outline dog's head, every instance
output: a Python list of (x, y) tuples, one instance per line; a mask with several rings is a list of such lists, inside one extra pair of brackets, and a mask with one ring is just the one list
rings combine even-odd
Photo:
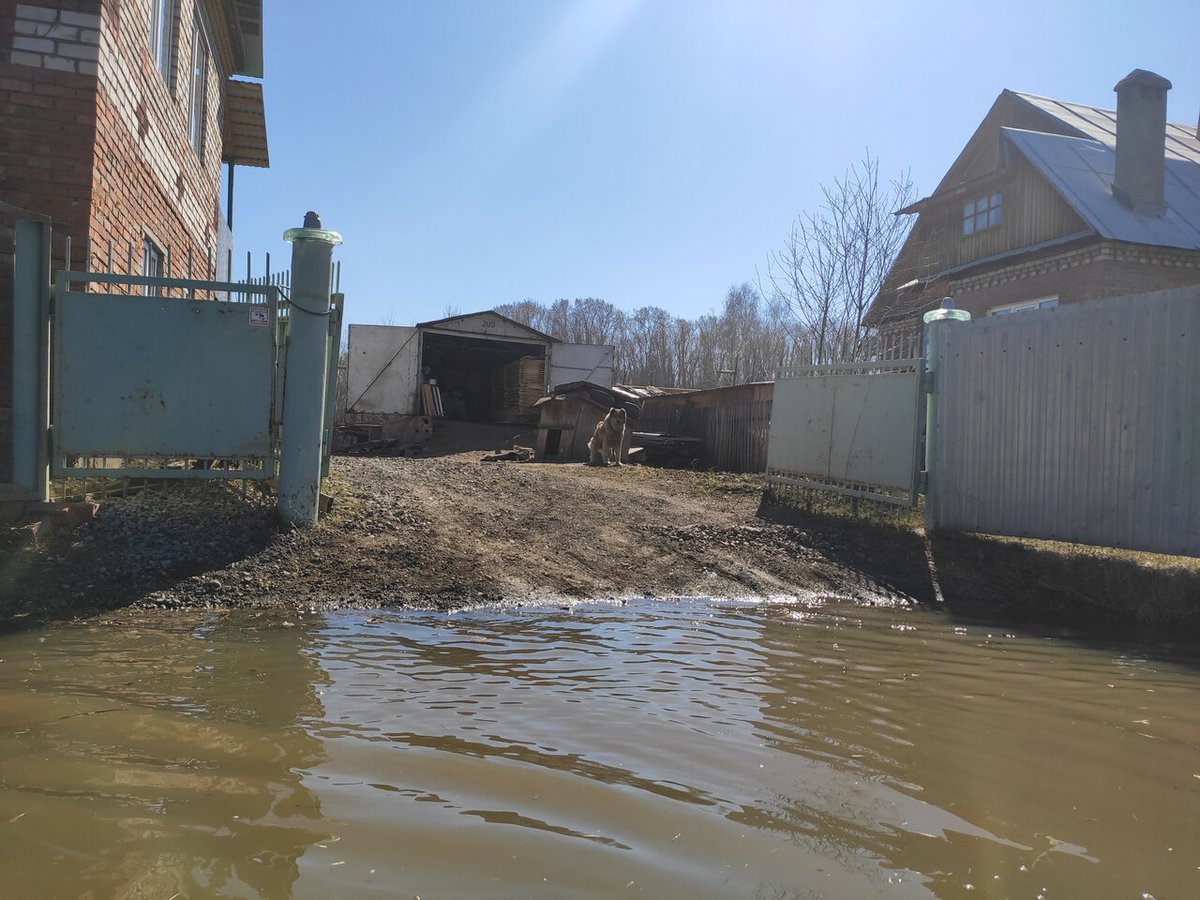
[(625, 427), (627, 422), (627, 411), (623, 408), (611, 408), (607, 417), (609, 425), (615, 430), (621, 429)]

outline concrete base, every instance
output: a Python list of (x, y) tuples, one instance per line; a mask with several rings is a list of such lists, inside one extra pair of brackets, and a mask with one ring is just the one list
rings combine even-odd
[(24, 538), (36, 541), (57, 531), (71, 530), (96, 517), (100, 505), (93, 502), (72, 503), (6, 502), (0, 504), (0, 523), (20, 531)]

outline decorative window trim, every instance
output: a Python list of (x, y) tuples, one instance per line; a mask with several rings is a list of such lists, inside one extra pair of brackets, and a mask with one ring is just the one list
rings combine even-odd
[(987, 315), (991, 317), (1008, 315), (1017, 313), (1030, 312), (1057, 307), (1059, 303), (1059, 298), (1056, 294), (1045, 297), (999, 305), (989, 309)]
[(997, 227), (1002, 223), (1002, 192), (997, 190), (964, 205), (962, 211), (962, 235), (966, 237), (982, 231)]

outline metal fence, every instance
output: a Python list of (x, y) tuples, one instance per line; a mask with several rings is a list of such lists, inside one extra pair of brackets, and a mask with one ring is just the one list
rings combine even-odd
[(938, 528), (1034, 537), (1179, 554), (1200, 554), (1200, 287), (1067, 306), (1029, 314), (944, 324), (937, 333), (936, 450), (932, 516)]
[(781, 372), (775, 386), (767, 464), (768, 479), (776, 483), (825, 489), (840, 493), (911, 506), (917, 501), (922, 359), (801, 367)]
[[(163, 479), (226, 479), (266, 481), (285, 476), (288, 458), (282, 443), (285, 388), (297, 375), (325, 388), (325, 397), (313, 396), (314, 429), (291, 427), (305, 451), (328, 474), (335, 382), (314, 380), (311, 372), (330, 372), (336, 365), (344, 301), (340, 288), (340, 267), (328, 259), (338, 235), (309, 227), (289, 230), (290, 239), (326, 247), (321, 251), (305, 250), (307, 278), (293, 287), (288, 272), (271, 272), (269, 255), (262, 275), (253, 275), (249, 256), (245, 282), (207, 280), (212, 259), (200, 266), (200, 278), (170, 277), (168, 260), (152, 260), (154, 275), (130, 274), (136, 267), (135, 247), (100, 257), (87, 248), (83, 271), (55, 271), (53, 290), (48, 290), (53, 236), (48, 221), (19, 219), (14, 224), (12, 390), (11, 477), (0, 488), (0, 500), (23, 502), (72, 493), (87, 495), (89, 486)], [(296, 366), (287, 366), (288, 355), (302, 324), (307, 335), (303, 352), (291, 350)], [(293, 306), (321, 324), (296, 322)], [(62, 258), (74, 259), (68, 239)], [(306, 291), (307, 305), (292, 298)], [(295, 516), (309, 517), (307, 506)]]

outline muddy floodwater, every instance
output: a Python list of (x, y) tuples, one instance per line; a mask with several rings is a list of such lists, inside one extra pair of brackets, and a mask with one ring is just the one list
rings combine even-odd
[(1187, 655), (954, 623), (936, 612), (691, 601), (462, 612), (259, 616), (247, 612), (172, 616), (137, 624), (65, 625), (0, 636), (0, 891), (4, 897), (681, 897), (861, 897), (1194, 898), (1200, 895), (1200, 661)]

